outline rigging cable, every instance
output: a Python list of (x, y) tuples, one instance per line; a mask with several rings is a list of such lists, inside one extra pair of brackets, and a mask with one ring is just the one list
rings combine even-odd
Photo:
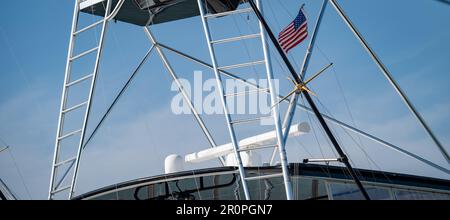
[[(382, 173), (389, 182), (392, 182), (389, 178), (377, 163), (372, 159), (364, 148), (365, 147), (360, 136), (358, 134), (357, 136), (359, 143), (355, 140), (353, 136), (345, 129), (341, 127), (341, 128), (353, 141), (358, 148), (362, 151), (366, 158), (370, 167), (372, 167), (372, 164)], [(345, 105), (349, 115), (354, 127), (358, 127), (354, 119), (354, 117), (351, 111), (345, 94), (341, 83), (339, 79), (339, 75), (337, 72), (335, 67), (333, 65), (332, 69), (334, 77), (341, 93), (343, 97)], [(317, 45), (315, 47), (318, 49), (321, 54), (327, 61), (327, 62), (331, 62), (331, 61), (328, 55)], [(328, 114), (332, 115), (331, 113), (322, 102), (318, 99), (317, 99), (322, 106)], [(374, 172), (372, 170), (372, 176), (374, 176)]]
[[(253, 60), (247, 43), (246, 40), (242, 40), (241, 42), (244, 46), (245, 50), (250, 61)], [(257, 82), (260, 78), (259, 74), (258, 76), (258, 71), (256, 70), (256, 66), (254, 65), (251, 67), (256, 78), (256, 80)], [(233, 20), (236, 27), (237, 28), (240, 35), (241, 36), (243, 36), (241, 29), (239, 27), (235, 17), (233, 17)], [(248, 25), (246, 26), (251, 30), (252, 30), (251, 25), (250, 26), (248, 19), (247, 21)], [(245, 20), (245, 19), (241, 13), (240, 15), (241, 19)]]
[(20, 178), (21, 182), (25, 189), (27, 195), (31, 200), (32, 198), (32, 197), (28, 188), (25, 182), (24, 178), (20, 169), (12, 152), (10, 145), (8, 145), (0, 136), (0, 141), (6, 148), (5, 150), (7, 151), (10, 157), (17, 172)]
[[(106, 105), (106, 101), (105, 88), (104, 81), (100, 80), (97, 80), (100, 82), (100, 86), (102, 97), (103, 105)], [(99, 25), (97, 25), (94, 32), (95, 34), (95, 38), (97, 42), (97, 45), (101, 44), (100, 43), (100, 38), (98, 33), (102, 30), (101, 29)], [(112, 30), (114, 42), (115, 43), (117, 47), (117, 41), (115, 33)], [(106, 15), (106, 9), (105, 2), (102, 2), (102, 5)], [(94, 14), (94, 7), (92, 7), (91, 10), (92, 10), (92, 14)], [(124, 56), (122, 53), (118, 53), (123, 57)], [(92, 17), (93, 22), (95, 22), (94, 19), (96, 18)], [(109, 125), (108, 127), (107, 126), (109, 132)]]
[[(387, 180), (392, 183), (392, 182), (390, 179), (381, 168), (368, 154), (363, 147), (364, 146), (359, 145), (359, 143), (354, 139), (352, 135), (350, 135), (348, 131), (341, 127), (342, 130), (352, 139), (355, 144), (365, 155), (366, 159), (370, 160), (381, 173), (382, 171), (382, 173)], [(331, 113), (323, 104), (319, 99), (318, 101), (319, 103), (324, 109), (327, 114), (331, 115), (331, 117), (334, 117)], [(352, 162), (354, 166), (355, 164), (351, 161), (349, 162)]]
[[(315, 138), (315, 139), (318, 144), (319, 148), (322, 158), (326, 158), (321, 144), (317, 136), (317, 132), (314, 126), (314, 125), (318, 126), (318, 123), (316, 119), (311, 117), (309, 112), (306, 112), (306, 114), (308, 118), (311, 125), (311, 130), (312, 128)], [(334, 157), (338, 158), (338, 156), (334, 149), (331, 147), (331, 143), (330, 142), (326, 137), (325, 140), (327, 144), (331, 151), (331, 152), (334, 156)], [(352, 176), (345, 172), (347, 172), (347, 170), (345, 167), (339, 166), (343, 172), (346, 177), (350, 179), (351, 177)], [(326, 168), (328, 176), (331, 176), (331, 173), (329, 169), (330, 165), (329, 163), (326, 163)], [(323, 130), (323, 129), (318, 128), (321, 133), (322, 137), (325, 137), (326, 135)], [(303, 96), (300, 96), (303, 103), (304, 105), (305, 103), (305, 101)]]
[[(353, 115), (350, 108), (342, 85), (339, 79), (339, 73), (338, 75), (336, 69), (333, 65), (332, 69), (334, 78), (344, 101), (345, 106), (354, 127), (358, 127), (356, 123)], [(360, 136), (358, 134), (357, 137), (359, 141), (359, 145), (353, 137), (353, 136), (346, 132), (347, 134), (355, 143), (365, 155), (366, 158), (371, 170), (373, 169), (372, 165), (376, 165), (375, 166), (378, 170), (382, 170), (380, 168), (369, 156), (365, 149), (363, 148), (364, 144)], [(316, 46), (322, 56), (329, 62), (331, 62), (330, 58), (326, 55), (322, 49), (317, 45)], [(373, 171), (371, 175), (374, 175)]]

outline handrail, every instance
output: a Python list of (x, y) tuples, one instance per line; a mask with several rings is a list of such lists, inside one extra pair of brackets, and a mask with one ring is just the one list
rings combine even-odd
[[(108, 21), (114, 18), (118, 13), (122, 7), (125, 1), (126, 0), (119, 0), (115, 7), (111, 13), (112, 14), (108, 15), (105, 19), (109, 20)], [(82, 3), (87, 1), (89, 0), (77, 0), (79, 7), (80, 7)], [(90, 6), (106, 1), (104, 0), (99, 0), (101, 1), (96, 1), (90, 5), (88, 6)], [(111, 0), (106, 0), (109, 1)], [(106, 17), (106, 14), (105, 15)]]
[(126, 0), (119, 0), (119, 1), (114, 9), (111, 13), (111, 14), (106, 17), (105, 19), (108, 21), (113, 19), (118, 13), (122, 7), (125, 1)]

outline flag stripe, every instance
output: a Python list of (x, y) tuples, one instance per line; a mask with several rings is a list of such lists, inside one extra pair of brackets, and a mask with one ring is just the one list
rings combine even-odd
[[(281, 41), (285, 39), (285, 38), (293, 35), (291, 34), (295, 31), (296, 31), (293, 27), (292, 30), (289, 30), (289, 33), (284, 34), (284, 35), (279, 37), (279, 41)], [(307, 24), (305, 23), (298, 29), (303, 29)]]
[(303, 27), (295, 32), (292, 33), (286, 36), (279, 38), (279, 42), (282, 43), (286, 41), (287, 40), (291, 39), (293, 36), (294, 38), (297, 33), (298, 35), (298, 32), (306, 32), (307, 30), (307, 24), (304, 24)]
[(281, 32), (280, 31), (279, 37), (282, 37), (289, 33), (290, 31), (295, 30), (294, 25), (294, 23), (292, 23), (287, 27)]
[(294, 32), (295, 32), (295, 28), (293, 27), (290, 28), (283, 33), (283, 34), (279, 36), (279, 39), (286, 38), (284, 37), (288, 36)]
[(307, 27), (304, 27), (304, 28), (296, 32), (289, 37), (282, 40), (280, 40), (280, 44), (284, 45), (296, 40), (299, 36), (306, 32), (307, 32)]
[(299, 44), (302, 41), (308, 36), (308, 32), (304, 31), (303, 32), (299, 32), (292, 38), (288, 41), (283, 43), (282, 45), (283, 49), (287, 50), (288, 47), (289, 49), (291, 45), (297, 42), (298, 42), (299, 38), (301, 41), (299, 43), (295, 44), (295, 46)]
[(287, 50), (290, 49), (291, 49), (296, 46), (303, 40), (307, 37), (307, 33), (304, 33), (304, 34), (298, 37), (296, 41), (293, 41), (288, 44), (284, 45), (283, 48)]
[(285, 33), (287, 29), (294, 27), (294, 23), (292, 22), (291, 21), (290, 25), (285, 28), (280, 32), (279, 36), (280, 36)]
[(292, 49), (299, 44), (305, 39), (307, 38), (307, 34), (305, 34), (304, 37), (303, 37), (300, 39), (295, 43), (291, 46), (287, 48), (286, 47), (286, 52), (287, 52)]
[(281, 45), (284, 48), (289, 47), (292, 43), (296, 42), (300, 37), (301, 39), (304, 35), (308, 35), (308, 34), (305, 30), (304, 32), (300, 32), (296, 34), (296, 36), (291, 39), (289, 39), (289, 41), (282, 42)]
[(297, 30), (295, 29), (295, 25), (293, 24), (291, 25), (290, 26), (290, 27), (281, 34), (280, 33), (280, 37), (283, 37), (290, 34), (291, 33), (293, 33), (291, 32)]

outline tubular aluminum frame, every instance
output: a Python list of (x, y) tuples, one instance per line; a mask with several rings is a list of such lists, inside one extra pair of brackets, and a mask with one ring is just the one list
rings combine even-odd
[(212, 43), (209, 27), (206, 20), (204, 6), (202, 0), (198, 0), (198, 4), (201, 18), (208, 47), (217, 84), (220, 96), (228, 129), (234, 151), (235, 156), (238, 163), (239, 172), (241, 180), (244, 193), (246, 200), (250, 200), (250, 196), (248, 188), (246, 181), (246, 176), (243, 164), (238, 147), (238, 144), (231, 118), (231, 117), (228, 111), (227, 105), (227, 101), (225, 97), (225, 92), (222, 84), (221, 75), (218, 68)]
[[(279, 153), (281, 164), (286, 195), (287, 200), (293, 200), (292, 185), (290, 179), (288, 165), (289, 165), (286, 153), (285, 145), (286, 139), (283, 134), (283, 128), (281, 122), (278, 105), (276, 105), (272, 110), (272, 115), (274, 120), (276, 133), (277, 133), (277, 140)], [(271, 106), (277, 103), (277, 98), (275, 94), (275, 86), (273, 82), (274, 79), (273, 72), (270, 60), (270, 55), (268, 45), (266, 39), (266, 34), (264, 30), (263, 23), (259, 22), (261, 37), (263, 48), (264, 57), (266, 61), (265, 63), (266, 67), (267, 78), (269, 86), (271, 101)], [(263, 7), (261, 1), (257, 0), (256, 3), (259, 10), (263, 13)], [(286, 127), (286, 138), (289, 134), (290, 124), (288, 129)], [(275, 151), (278, 148), (274, 148)]]
[[(430, 161), (417, 155), (392, 144), (377, 137), (345, 123), (323, 113), (321, 113), (325, 120), (333, 123), (334, 124), (354, 133), (362, 136), (393, 150), (398, 152), (411, 158), (419, 161), (429, 166), (439, 170), (447, 174), (450, 174), (450, 170), (449, 170)], [(168, 50), (186, 59), (204, 66), (213, 70), (213, 66), (199, 59), (177, 50), (161, 43), (158, 43), (159, 46)], [(261, 89), (258, 85), (254, 84), (231, 73), (226, 71), (219, 71), (221, 74), (239, 81), (243, 83), (256, 89)], [(296, 107), (308, 113), (312, 113), (312, 109), (306, 106), (296, 102)], [(278, 95), (278, 99), (281, 100), (284, 96)], [(269, 93), (267, 90), (262, 92)], [(288, 100), (284, 100), (284, 102), (289, 102)]]
[[(84, 141), (83, 150), (85, 149), (85, 148), (92, 139), (100, 127), (111, 112), (111, 111), (117, 102), (123, 94), (130, 84), (132, 80), (137, 74), (140, 70), (143, 65), (146, 61), (155, 47), (153, 45), (147, 52), (137, 67), (133, 72), (133, 73), (122, 89), (118, 94), (114, 100), (96, 126), (85, 142)], [(63, 175), (60, 180), (56, 186), (56, 188), (60, 186), (60, 184), (64, 181), (73, 165), (74, 165), (74, 160), (69, 166), (69, 167)]]
[[(287, 128), (291, 126), (294, 115), (295, 110), (297, 101), (299, 96), (295, 94), (290, 100), (289, 103), (288, 108), (285, 115), (282, 128), (284, 129), (283, 132), (283, 140), (285, 144), (286, 144), (288, 137), (286, 134), (288, 134), (290, 128)], [(276, 152), (277, 148), (273, 149), (273, 150), (270, 162), (270, 165), (274, 165), (275, 161)], [(279, 97), (276, 98), (280, 99)]]
[[(211, 134), (207, 128), (204, 122), (195, 108), (192, 102), (181, 83), (178, 77), (173, 69), (170, 64), (164, 53), (158, 45), (155, 39), (148, 26), (147, 26), (143, 28), (146, 34), (146, 35), (151, 43), (153, 44), (157, 51), (163, 63), (169, 74), (173, 79), (177, 86), (183, 97), (187, 103), (196, 120), (201, 128), (212, 148), (218, 147), (217, 146), (217, 145)], [(225, 165), (225, 161), (223, 157), (220, 157), (219, 159), (222, 165)]]
[(404, 102), (408, 108), (417, 119), (439, 149), (441, 153), (448, 163), (450, 164), (450, 157), (447, 151), (434, 134), (430, 127), (428, 126), (426, 122), (420, 114), (395, 80), (390, 72), (377, 55), (372, 49), (362, 35), (353, 24), (349, 18), (348, 18), (343, 10), (336, 0), (329, 0), (332, 5), (333, 5), (337, 12), (363, 46), (377, 65), (387, 79)]
[[(59, 157), (59, 148), (64, 122), (64, 114), (74, 107), (66, 109), (67, 95), (67, 89), (70, 84), (71, 61), (80, 55), (73, 57), (74, 39), (76, 35), (83, 31), (76, 31), (80, 6), (77, 0), (74, 9), (74, 13), (72, 23), (72, 28), (65, 73), (65, 77), (58, 124), (58, 132), (56, 140), (49, 195), (50, 200), (54, 194), (67, 189), (67, 186), (57, 190), (59, 184), (54, 190), (55, 178), (57, 175), (57, 165), (62, 162), (55, 164)], [(419, 113), (417, 112), (412, 104), (394, 80), (388, 70), (383, 64), (348, 18), (335, 0), (329, 0), (333, 5), (342, 18), (360, 41), (361, 43), (369, 53), (400, 96), (428, 133), (446, 158), (449, 163), (449, 158), (447, 153)], [(94, 73), (88, 76), (92, 78), (91, 88), (89, 94), (89, 98), (86, 103), (87, 107), (83, 124), (80, 143), (76, 161), (76, 166), (70, 187), (69, 198), (73, 196), (79, 165), (79, 160), (81, 156), (81, 152), (85, 135), (85, 129), (88, 122), (89, 114), (92, 103), (92, 98), (95, 91), (95, 84), (99, 66), (100, 58), (102, 53), (104, 36), (107, 28), (107, 22), (115, 16), (120, 8), (120, 6), (114, 9), (113, 13), (106, 15), (103, 21), (102, 33), (99, 46), (97, 48), (97, 53)], [(328, 116), (322, 114), (326, 120), (328, 120), (351, 131), (364, 136), (381, 144), (408, 156), (418, 160), (444, 172), (450, 174), (449, 170), (407, 151), (395, 146), (376, 137)], [(258, 85), (253, 85), (245, 80), (235, 76), (208, 64), (191, 57), (190, 58), (194, 61), (214, 69), (216, 76), (223, 74), (231, 76), (259, 89)], [(294, 104), (306, 111), (311, 112), (307, 107), (299, 104), (295, 101), (298, 97), (290, 100), (290, 109), (286, 115), (289, 120), (295, 112)], [(155, 42), (154, 44), (173, 51), (186, 58), (186, 55)], [(106, 13), (111, 12), (111, 1), (107, 0), (107, 8)], [(204, 23), (204, 28), (208, 28), (205, 25), (205, 17), (201, 17)], [(311, 44), (308, 49), (308, 53), (312, 52)], [(301, 72), (303, 76), (306, 71), (307, 70)], [(200, 8), (201, 0), (198, 0)], [(211, 41), (208, 47), (211, 49)], [(285, 143), (287, 138), (283, 136)], [(159, 46), (157, 51), (161, 52)], [(289, 122), (285, 120), (283, 124)], [(165, 55), (160, 54), (161, 58)], [(288, 129), (290, 126), (284, 126)], [(325, 6), (327, 0), (324, 3)]]

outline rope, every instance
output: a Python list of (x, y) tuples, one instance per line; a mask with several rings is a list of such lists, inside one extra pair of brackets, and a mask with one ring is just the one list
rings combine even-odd
[(24, 187), (28, 197), (31, 199), (34, 199), (31, 196), (30, 191), (27, 186), (27, 184), (25, 184), (25, 179), (24, 179), (21, 171), (20, 170), (19, 166), (18, 166), (15, 158), (11, 150), (11, 148), (8, 148), (9, 155), (10, 155), (18, 174), (19, 174), (21, 182), (22, 182), (23, 187)]

